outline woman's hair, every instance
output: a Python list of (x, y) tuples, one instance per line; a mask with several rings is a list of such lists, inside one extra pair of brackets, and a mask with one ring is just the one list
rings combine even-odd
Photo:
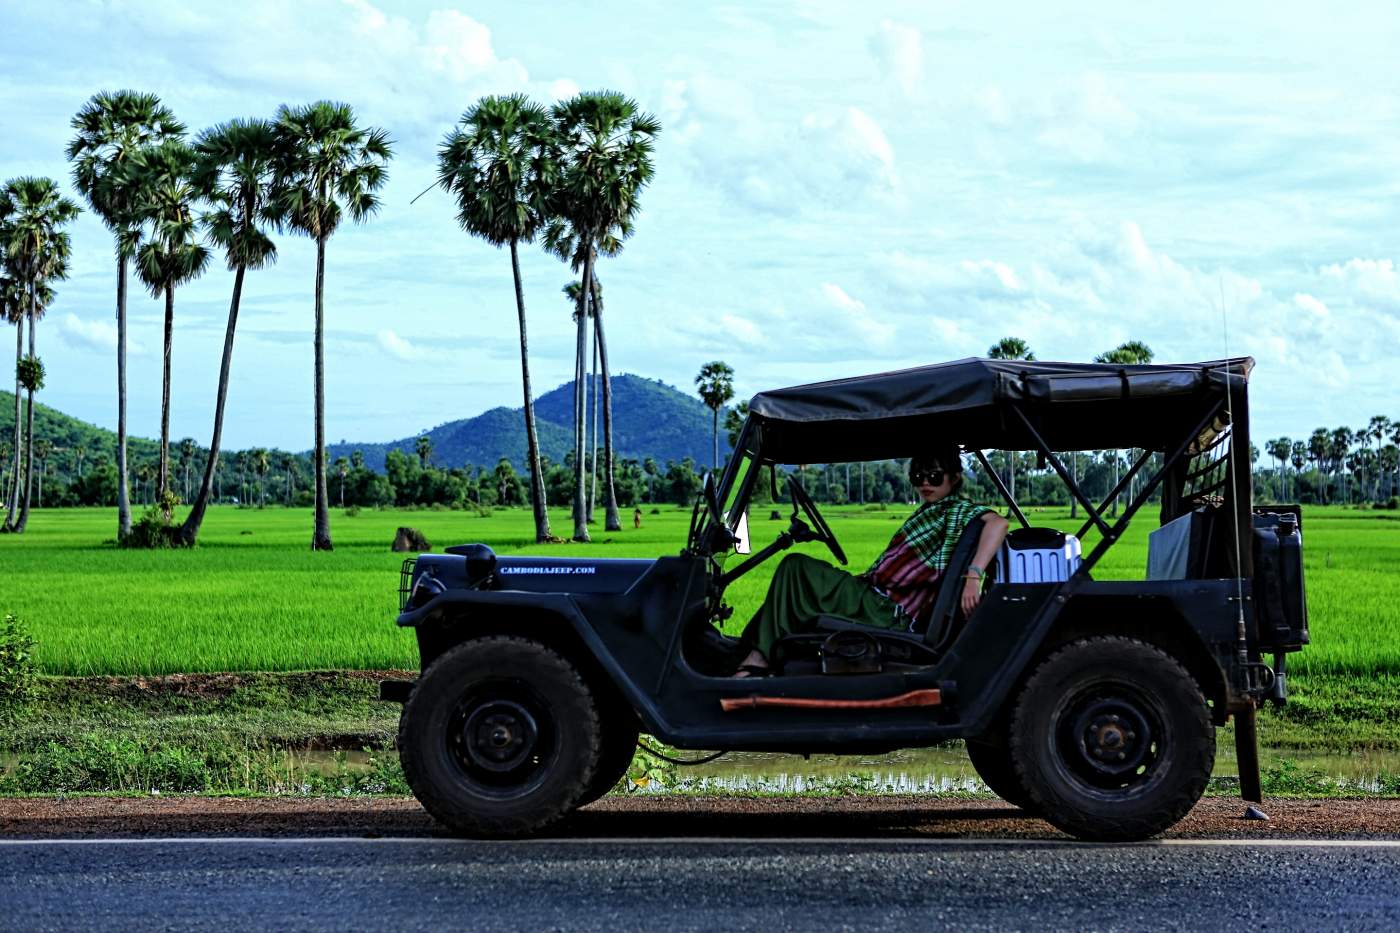
[(961, 489), (964, 480), (962, 463), (958, 446), (954, 444), (941, 444), (924, 448), (911, 458), (909, 466), (910, 473), (940, 469), (952, 477), (952, 492), (956, 493)]

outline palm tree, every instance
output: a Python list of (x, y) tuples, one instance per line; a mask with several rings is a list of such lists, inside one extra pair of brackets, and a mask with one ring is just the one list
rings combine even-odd
[[(583, 93), (551, 108), (559, 144), (560, 175), (552, 206), (556, 219), (546, 232), (546, 247), (582, 272), (577, 343), (581, 357), (588, 315), (585, 304), (591, 301), (594, 324), (598, 331), (600, 363), (603, 372), (604, 446), (607, 509), (605, 527), (609, 530), (621, 530), (614, 486), (611, 421), (611, 385), (601, 304), (593, 283), (597, 256), (617, 254), (631, 231), (639, 206), (640, 193), (655, 174), (651, 151), (661, 126), (654, 116), (641, 111), (635, 102), (613, 91)], [(575, 433), (576, 486), (574, 508), (575, 540), (589, 541), (584, 503), (583, 411), (578, 408)]]
[(1004, 360), (1016, 360), (1035, 361), (1036, 358), (1026, 341), (1017, 337), (1004, 337), (988, 349), (987, 357), (991, 359)]
[(431, 438), (427, 435), (420, 435), (415, 442), (415, 452), (420, 461), (420, 468), (426, 470), (433, 451), (433, 443)]
[(194, 457), (198, 450), (197, 442), (191, 437), (186, 437), (179, 442), (180, 464), (182, 475), (182, 501), (189, 501), (190, 496), (189, 487), (189, 471)]
[(265, 478), (271, 465), (269, 450), (262, 448), (255, 448), (250, 453), (250, 461), (254, 472), (258, 479), (259, 508), (265, 508)]
[(211, 242), (224, 250), (227, 267), (235, 273), (221, 360), (211, 442), (200, 487), (179, 534), (180, 543), (187, 547), (196, 544), (206, 509), (214, 494), (214, 480), (219, 458), (234, 343), (246, 271), (264, 268), (276, 260), (276, 247), (264, 229), (272, 218), (270, 209), (277, 145), (276, 127), (270, 121), (238, 119), (204, 130), (195, 141), (197, 182), (212, 204), (201, 220)]
[(75, 185), (114, 236), (118, 269), (116, 306), (118, 409), (117, 444), (119, 539), (124, 539), (131, 530), (126, 436), (126, 264), (139, 244), (139, 222), (135, 211), (140, 195), (124, 168), (128, 159), (141, 148), (183, 136), (185, 128), (155, 95), (125, 90), (95, 94), (70, 122), (77, 133), (67, 148), (67, 159), (72, 163)]
[(47, 462), (53, 451), (53, 445), (49, 440), (41, 438), (32, 442), (35, 458), (39, 461), (40, 465), (36, 495), (36, 501), (37, 507), (42, 507), (42, 493), (43, 479), (46, 472)]
[(171, 140), (135, 152), (125, 167), (139, 193), (135, 211), (144, 228), (145, 240), (135, 253), (135, 266), (138, 277), (154, 297), (164, 299), (161, 423), (157, 483), (157, 498), (168, 522), (169, 460), (169, 421), (171, 390), (171, 363), (175, 289), (201, 275), (209, 263), (210, 251), (197, 241), (197, 206), (201, 198), (194, 181), (195, 151), (181, 140)]
[(1293, 441), (1284, 435), (1267, 442), (1266, 446), (1270, 457), (1278, 463), (1278, 476), (1280, 489), (1279, 496), (1281, 500), (1287, 501), (1287, 493), (1285, 481), (1285, 468), (1293, 448)]
[(1353, 442), (1353, 433), (1349, 427), (1343, 426), (1335, 429), (1331, 432), (1326, 455), (1331, 465), (1331, 470), (1338, 480), (1341, 486), (1343, 504), (1350, 504), (1347, 477), (1343, 470), (1346, 465), (1347, 454)]
[[(53, 179), (27, 176), (10, 180), (0, 194), (0, 234), (3, 238), (6, 263), (23, 285), (27, 294), (28, 354), (19, 373), (26, 389), (26, 438), (33, 439), (33, 395), (43, 385), (43, 368), (37, 355), (35, 330), (39, 311), (39, 294), (42, 286), (51, 281), (66, 278), (71, 245), (70, 235), (61, 229), (80, 213), (78, 205), (62, 195)], [(33, 444), (29, 443), (26, 453), (22, 500), (18, 519), (5, 525), (9, 530), (20, 534), (26, 529), (29, 510), (34, 458)]]
[[(1132, 340), (1120, 344), (1117, 348), (1095, 357), (1094, 362), (1098, 363), (1124, 365), (1151, 364), (1154, 354), (1150, 347), (1141, 341)], [(1118, 485), (1120, 475), (1121, 459), (1115, 450), (1114, 459), (1114, 487)], [(1115, 497), (1112, 506), (1112, 514), (1117, 516), (1119, 505), (1119, 497)]]
[[(13, 467), (9, 477), (10, 485), (6, 487), (9, 509), (5, 522), (0, 528), (12, 526), (16, 522), (22, 486), (22, 446), (21, 389), (25, 387), (21, 375), (21, 363), (24, 358), (23, 351), (24, 322), (28, 317), (28, 290), (20, 277), (2, 277), (0, 281), (0, 303), (7, 309), (6, 316), (17, 326), (15, 368), (15, 404)], [(41, 320), (54, 299), (54, 291), (47, 282), (40, 282), (36, 288), (33, 315), (34, 321)], [(0, 233), (0, 258), (3, 258), (3, 233)]]
[(366, 220), (380, 208), (377, 193), (387, 179), (387, 164), (392, 156), (390, 139), (383, 129), (357, 127), (352, 108), (346, 104), (323, 101), (299, 107), (280, 106), (277, 116), (278, 156), (275, 203), (275, 215), (280, 223), (315, 240), (317, 247), (315, 289), (314, 380), (315, 434), (314, 457), (315, 492), (315, 522), (311, 546), (313, 550), (332, 550), (326, 489), (326, 454), (324, 430), (324, 308), (323, 297), (326, 242), (339, 226), (343, 214), (358, 223)]
[(537, 543), (551, 540), (530, 378), (526, 316), (517, 245), (531, 242), (547, 220), (546, 199), (555, 174), (552, 140), (553, 128), (546, 111), (522, 95), (484, 97), (463, 115), (458, 126), (446, 136), (438, 151), (438, 184), (456, 198), (461, 228), (497, 247), (509, 245), (519, 328), (527, 455), (531, 478), (531, 495)]
[[(583, 344), (576, 344), (574, 386), (575, 418), (582, 416), (583, 431), (586, 446), (592, 449), (586, 466), (591, 474), (590, 490), (585, 503), (587, 522), (592, 524), (597, 485), (597, 407), (598, 333), (595, 325), (592, 330), (592, 352), (593, 366), (591, 376), (588, 370)], [(572, 318), (577, 326), (580, 313), (586, 312), (591, 320), (595, 320), (593, 309), (596, 304), (601, 303), (601, 284), (594, 276), (594, 302), (581, 302), (581, 285), (575, 281), (568, 282), (562, 290), (573, 308)], [(591, 445), (587, 440), (590, 424), (592, 432)], [(591, 415), (589, 401), (592, 397)]]
[(1314, 465), (1314, 469), (1318, 472), (1320, 481), (1320, 496), (1322, 504), (1327, 504), (1328, 492), (1328, 485), (1325, 468), (1331, 441), (1330, 432), (1325, 428), (1316, 428), (1307, 441), (1307, 452), (1308, 460)]
[(87, 451), (84, 444), (79, 444), (74, 447), (74, 452), (77, 468), (77, 478), (81, 480), (83, 476), (83, 465)]
[[(25, 308), (24, 288), (17, 277), (8, 274), (0, 278), (0, 308), (5, 319), (17, 327), (16, 338), (14, 404), (14, 440), (7, 453), (6, 460), (13, 458), (12, 468), (3, 494), (8, 504), (8, 512), (0, 527), (9, 527), (16, 517), (22, 452), (22, 423), (20, 371), (19, 366), (23, 356)], [(0, 262), (7, 262), (3, 250), (4, 240), (3, 219), (0, 219)], [(7, 264), (3, 271), (9, 272)]]
[[(988, 358), (1000, 360), (1017, 360), (1032, 361), (1036, 359), (1027, 342), (1019, 337), (1004, 337), (988, 349), (987, 354)], [(1003, 457), (1008, 469), (1008, 488), (1012, 498), (1015, 499), (1016, 481), (1016, 467), (1017, 453), (1013, 451), (1003, 451)], [(1071, 452), (1072, 475), (1076, 483), (1078, 478), (1077, 457)], [(1077, 517), (1077, 501), (1071, 496), (1071, 518)]]
[(1308, 445), (1302, 441), (1294, 441), (1289, 456), (1289, 462), (1293, 469), (1293, 491), (1295, 499), (1300, 499), (1300, 477), (1303, 466), (1308, 462), (1309, 452)]
[(340, 481), (340, 507), (344, 509), (345, 482), (349, 469), (347, 458), (341, 456), (336, 458), (334, 465)]
[(729, 365), (721, 361), (713, 361), (703, 365), (695, 380), (699, 394), (704, 404), (712, 410), (713, 469), (718, 470), (718, 416), (721, 408), (734, 397), (733, 381), (734, 371)]
[[(1365, 430), (1367, 439), (1372, 442), (1378, 461), (1380, 448), (1391, 427), (1390, 419), (1383, 415), (1376, 415), (1371, 417)], [(1379, 500), (1381, 496), (1381, 478), (1378, 471), (1373, 492), (1373, 500)]]

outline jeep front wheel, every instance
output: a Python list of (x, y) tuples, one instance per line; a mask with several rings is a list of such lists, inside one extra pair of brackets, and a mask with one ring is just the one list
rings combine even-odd
[(1156, 647), (1125, 637), (1100, 637), (1078, 640), (1056, 651), (1035, 670), (1017, 700), (1010, 728), (1011, 755), (1016, 771), (1038, 813), (1055, 826), (1082, 839), (1109, 841), (1140, 840), (1162, 832), (1182, 818), (1204, 793), (1214, 762), (1215, 738), (1208, 705), (1196, 681), (1182, 665)]
[(469, 641), (443, 654), (424, 671), (402, 712), (399, 733), (399, 750), (404, 773), (416, 797), (433, 816), (457, 832), (474, 836), (517, 836), (538, 830), (576, 807), (594, 780), (600, 757), (600, 724), (594, 700), (586, 683), (570, 662), (546, 646), (530, 640), (511, 637), (489, 637)]

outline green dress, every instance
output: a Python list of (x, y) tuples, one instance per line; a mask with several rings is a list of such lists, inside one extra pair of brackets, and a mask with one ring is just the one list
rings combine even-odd
[(764, 601), (743, 632), (742, 641), (769, 658), (774, 643), (787, 634), (809, 630), (819, 615), (834, 615), (877, 628), (908, 628), (911, 619), (920, 618), (931, 606), (939, 582), (959, 536), (969, 523), (990, 510), (955, 495), (919, 507), (900, 527), (885, 550), (864, 575), (855, 576), (805, 554), (789, 554), (780, 562)]

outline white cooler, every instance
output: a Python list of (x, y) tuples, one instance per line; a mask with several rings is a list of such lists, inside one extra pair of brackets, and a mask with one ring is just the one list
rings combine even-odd
[(1033, 583), (1066, 581), (1075, 571), (1081, 562), (1081, 546), (1077, 538), (1054, 529), (1033, 527), (1016, 529), (1008, 533), (998, 553), (998, 564), (995, 580), (999, 583)]

